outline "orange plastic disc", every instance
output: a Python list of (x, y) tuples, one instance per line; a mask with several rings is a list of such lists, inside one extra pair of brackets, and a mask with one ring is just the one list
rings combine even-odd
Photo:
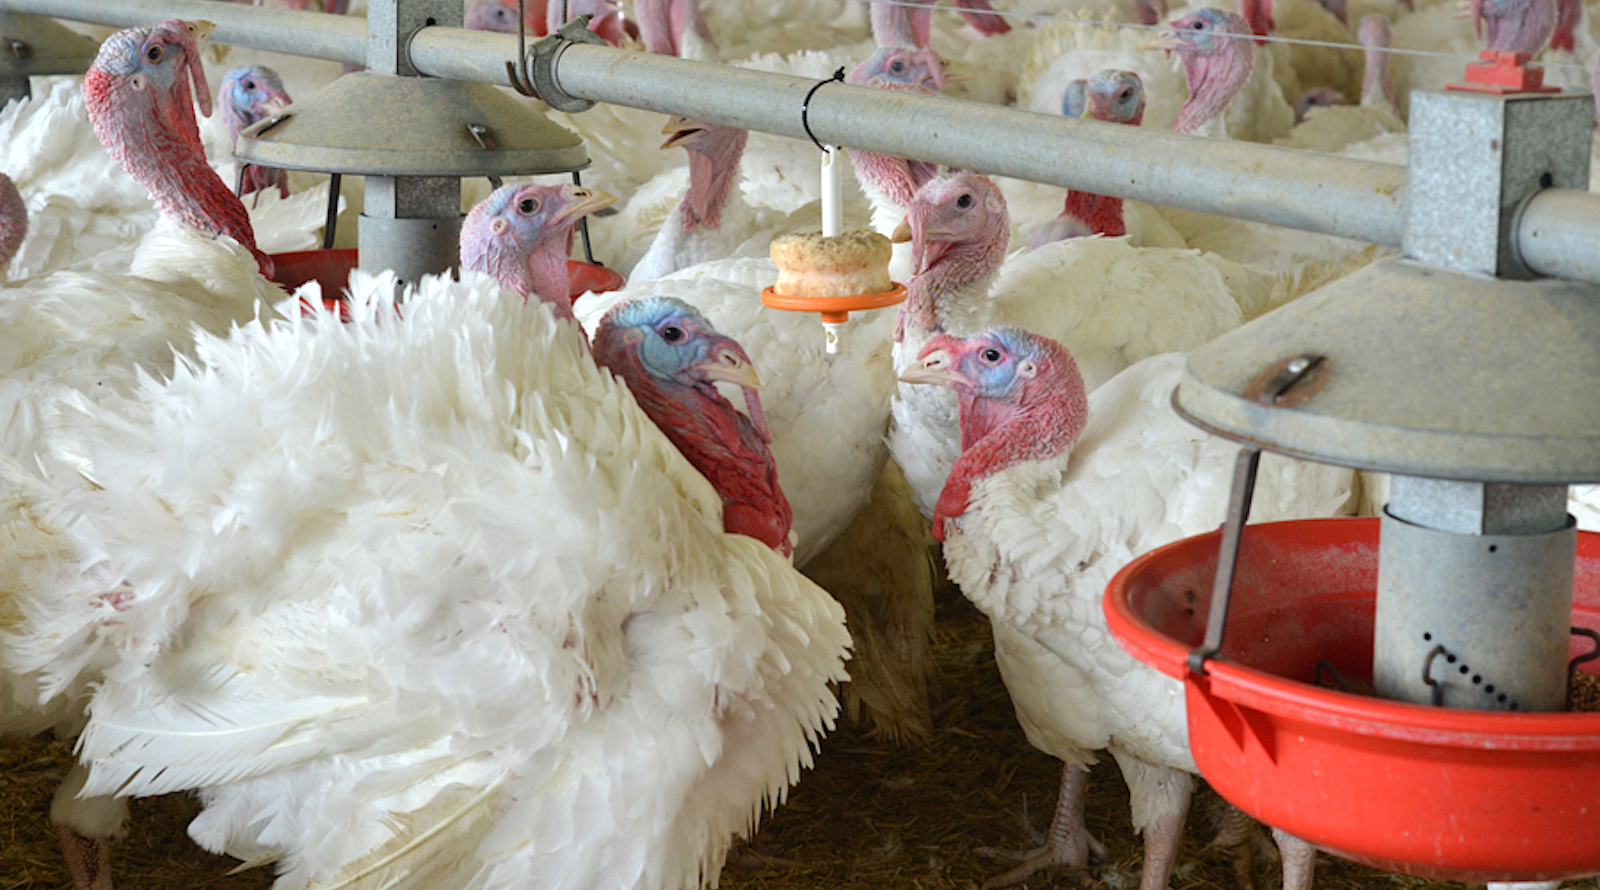
[(764, 288), (761, 294), (762, 303), (771, 308), (792, 311), (819, 312), (825, 322), (842, 322), (847, 320), (849, 311), (861, 311), (889, 307), (903, 302), (908, 294), (905, 285), (895, 283), (891, 289), (880, 293), (837, 297), (809, 297), (778, 294), (772, 287)]

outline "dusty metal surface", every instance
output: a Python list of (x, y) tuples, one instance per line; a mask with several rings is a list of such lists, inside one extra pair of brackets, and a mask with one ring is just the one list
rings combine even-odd
[(1410, 119), (1404, 254), (1421, 262), (1455, 271), (1515, 278), (1533, 277), (1514, 247), (1517, 232), (1514, 222), (1518, 207), (1540, 188), (1588, 189), (1593, 101), (1583, 94), (1528, 94), (1504, 97), (1464, 92), (1423, 92), (1413, 96)]
[(1565, 708), (1568, 684), (1567, 655), (1572, 612), (1576, 527), (1565, 517), (1564, 500), (1559, 510), (1563, 526), (1557, 531), (1532, 534), (1458, 534), (1414, 524), (1387, 513), (1382, 520), (1374, 642), (1374, 685), (1381, 697), (1416, 703), (1485, 710), (1554, 711)]
[(208, 20), (218, 26), (209, 39), (215, 42), (355, 64), (365, 64), (367, 25), (360, 17), (334, 16), (317, 13), (265, 8), (215, 0), (3, 0), (0, 11), (28, 13), (116, 27), (138, 27), (176, 18)]
[(551, 122), (499, 90), (485, 85), (433, 78), (398, 77), (366, 72), (351, 74), (288, 108), (281, 122), (263, 121), (242, 132), (234, 154), (250, 162), (278, 168), (377, 175), (511, 175), (578, 170), (589, 163), (587, 153), (579, 136)]
[(76, 74), (86, 71), (98, 53), (98, 45), (90, 39), (46, 18), (9, 12), (0, 12), (0, 78), (24, 78), (30, 76)]
[[(1600, 370), (1600, 287), (1548, 278), (1529, 282), (1500, 281), (1438, 270), (1399, 259), (1379, 262), (1256, 320), (1191, 353), (1174, 401), (1180, 412), (1220, 434), (1290, 454), (1352, 466), (1441, 478), (1551, 484), (1600, 481), (1600, 401), (1594, 389)], [(1290, 407), (1267, 407), (1243, 396), (1244, 389), (1263, 369), (1288, 355), (1323, 354), (1331, 367), (1319, 393)]]
[(1549, 533), (1563, 529), (1567, 523), (1567, 485), (1528, 485), (1459, 481), (1400, 475), (1392, 478), (1387, 510), (1394, 516), (1409, 523), (1455, 534), (1472, 535), (1521, 535)]

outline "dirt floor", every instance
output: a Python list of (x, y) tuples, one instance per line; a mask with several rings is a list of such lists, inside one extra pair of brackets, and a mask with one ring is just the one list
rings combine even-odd
[[(987, 622), (964, 601), (952, 596), (940, 602), (938, 653), (940, 665), (934, 740), (922, 749), (897, 749), (874, 741), (858, 730), (844, 728), (829, 737), (815, 767), (792, 792), (789, 803), (767, 819), (753, 839), (735, 850), (720, 882), (724, 890), (867, 890), (973, 888), (1005, 868), (972, 852), (973, 846), (1031, 847), (1050, 820), (1060, 763), (1030, 748), (1017, 725), (995, 667)], [(62, 890), (71, 886), (46, 817), (50, 795), (71, 761), (66, 751), (46, 737), (0, 747), (0, 890)], [(198, 809), (193, 801), (177, 795), (135, 802), (130, 835), (113, 852), (117, 890), (261, 890), (271, 885), (270, 868), (229, 876), (237, 861), (203, 853), (188, 840), (182, 828)], [(1086, 871), (1043, 873), (1022, 885), (1034, 890), (1093, 886), (1127, 890), (1137, 887), (1140, 846), (1129, 825), (1126, 792), (1114, 767), (1107, 762), (1094, 769), (1088, 817), (1090, 827), (1110, 848), (1107, 858)], [(1234, 856), (1207, 846), (1219, 808), (1216, 796), (1204, 791), (1195, 801), (1172, 889), (1240, 888), (1246, 872), (1255, 890), (1273, 890), (1279, 883), (1275, 862), (1262, 858), (1236, 872)], [(1441, 890), (1462, 886), (1388, 875), (1322, 855), (1316, 868), (1318, 890)]]

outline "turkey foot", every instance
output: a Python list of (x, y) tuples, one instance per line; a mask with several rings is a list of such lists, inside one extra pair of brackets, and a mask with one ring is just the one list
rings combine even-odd
[(110, 840), (106, 838), (93, 838), (85, 837), (66, 825), (58, 825), (57, 830), (70, 876), (74, 880), (75, 890), (113, 890), (110, 861)]
[(1064, 768), (1055, 812), (1043, 846), (1027, 851), (1006, 851), (985, 847), (976, 848), (975, 852), (987, 857), (1018, 862), (1018, 866), (983, 883), (981, 890), (996, 890), (1018, 884), (1040, 870), (1052, 867), (1086, 867), (1091, 855), (1097, 858), (1105, 855), (1106, 850), (1103, 844), (1090, 835), (1083, 821), (1084, 794), (1088, 777), (1087, 770), (1068, 763)]

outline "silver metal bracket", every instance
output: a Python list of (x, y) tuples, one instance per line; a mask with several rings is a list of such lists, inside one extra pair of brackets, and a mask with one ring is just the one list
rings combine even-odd
[(578, 43), (605, 46), (605, 41), (587, 28), (590, 16), (580, 16), (569, 21), (555, 32), (534, 43), (529, 54), (521, 60), (524, 70), (520, 79), (513, 75), (513, 87), (519, 91), (535, 96), (554, 109), (568, 113), (576, 113), (590, 110), (597, 102), (570, 95), (561, 89), (556, 78), (555, 67), (561, 55), (571, 44)]
[(1412, 98), (1403, 251), (1407, 257), (1438, 267), (1464, 273), (1518, 279), (1538, 277), (1525, 266), (1515, 246), (1518, 217), (1529, 198), (1547, 188), (1587, 191), (1594, 110), (1591, 96), (1573, 93), (1496, 95), (1458, 92), (1419, 92)]

